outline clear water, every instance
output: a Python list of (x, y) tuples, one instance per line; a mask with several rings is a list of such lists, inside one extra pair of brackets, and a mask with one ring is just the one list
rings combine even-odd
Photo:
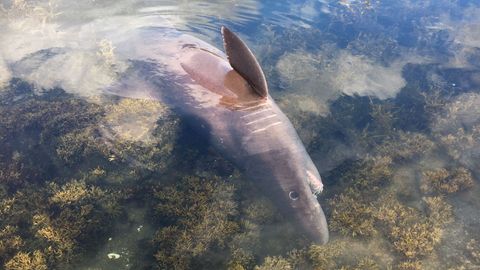
[[(414, 0), (363, 1), (337, 0), (303, 1), (102, 1), (51, 1), (1, 0), (0, 17), (0, 263), (6, 269), (436, 269), (480, 269), (480, 198), (479, 194), (480, 156), (480, 6), (477, 1)], [(323, 177), (325, 190), (318, 198), (326, 213), (332, 240), (325, 246), (310, 245), (278, 212), (275, 205), (234, 167), (186, 126), (183, 119), (158, 102), (118, 98), (102, 94), (105, 87), (115, 82), (125, 69), (119, 41), (137, 42), (128, 31), (147, 25), (170, 27), (191, 34), (221, 49), (220, 26), (226, 25), (241, 36), (256, 54), (267, 76), (271, 95), (293, 123)]]

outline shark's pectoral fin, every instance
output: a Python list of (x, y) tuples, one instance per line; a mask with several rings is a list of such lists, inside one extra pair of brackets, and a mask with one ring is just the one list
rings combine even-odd
[(237, 71), (251, 86), (257, 94), (264, 98), (268, 96), (268, 88), (265, 76), (258, 62), (252, 52), (242, 40), (227, 28), (223, 26), (221, 30), (223, 36), (224, 46), (229, 62), (233, 69)]

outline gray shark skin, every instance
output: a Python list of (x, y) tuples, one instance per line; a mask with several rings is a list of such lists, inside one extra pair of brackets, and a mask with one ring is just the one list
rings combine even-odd
[(106, 92), (120, 96), (161, 100), (180, 114), (195, 120), (191, 123), (199, 134), (204, 134), (218, 151), (242, 170), (245, 176), (253, 181), (271, 198), (283, 215), (299, 226), (312, 242), (323, 244), (328, 241), (328, 230), (325, 215), (315, 195), (321, 191), (323, 186), (318, 172), (291, 123), (269, 95), (265, 77), (252, 53), (240, 39), (226, 28), (221, 28), (227, 54), (196, 38), (168, 28), (140, 28), (134, 33), (136, 42), (127, 42), (117, 45), (118, 55), (127, 55), (131, 65), (117, 84), (110, 87)]

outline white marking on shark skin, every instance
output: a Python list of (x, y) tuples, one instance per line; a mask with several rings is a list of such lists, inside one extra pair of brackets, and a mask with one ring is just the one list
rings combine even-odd
[(278, 122), (277, 122), (270, 124), (263, 128), (257, 129), (252, 131), (250, 134), (252, 134), (268, 130), (269, 128), (277, 125), (282, 124), (282, 122), (280, 121)]
[(265, 103), (263, 103), (258, 105), (252, 106), (248, 106), (244, 108), (236, 110), (239, 111), (246, 111), (260, 107), (268, 105)]
[(256, 111), (253, 112), (249, 114), (246, 114), (240, 117), (241, 118), (246, 118), (251, 116), (254, 115), (264, 112), (269, 111), (272, 109), (269, 107), (267, 108)]
[(278, 115), (274, 113), (272, 114), (262, 118), (251, 121), (246, 123), (246, 125), (250, 125), (264, 120), (272, 118), (277, 116)]

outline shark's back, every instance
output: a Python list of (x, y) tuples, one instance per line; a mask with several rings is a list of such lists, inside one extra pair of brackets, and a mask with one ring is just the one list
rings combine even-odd
[[(135, 33), (137, 42), (120, 46), (122, 50), (119, 55), (128, 55), (130, 67), (122, 76), (120, 81), (106, 90), (111, 93), (122, 96), (135, 98), (158, 99), (169, 105), (181, 114), (196, 119), (220, 146), (225, 145), (237, 145), (239, 149), (245, 149), (244, 153), (238, 152), (242, 155), (270, 150), (268, 144), (256, 145), (253, 138), (260, 136), (267, 136), (273, 131), (275, 133), (288, 131), (280, 130), (284, 124), (290, 125), (288, 120), (268, 95), (266, 88), (266, 80), (256, 60), (247, 61), (246, 65), (238, 68), (245, 71), (238, 71), (232, 67), (230, 60), (240, 62), (239, 56), (231, 53), (229, 57), (221, 51), (197, 38), (166, 28), (145, 28), (139, 30)], [(247, 47), (243, 45), (244, 52), (242, 57), (248, 60), (250, 52)], [(224, 28), (224, 35), (230, 39), (236, 37)], [(238, 49), (243, 47), (237, 46), (229, 50)], [(246, 73), (248, 77), (240, 73)]]

